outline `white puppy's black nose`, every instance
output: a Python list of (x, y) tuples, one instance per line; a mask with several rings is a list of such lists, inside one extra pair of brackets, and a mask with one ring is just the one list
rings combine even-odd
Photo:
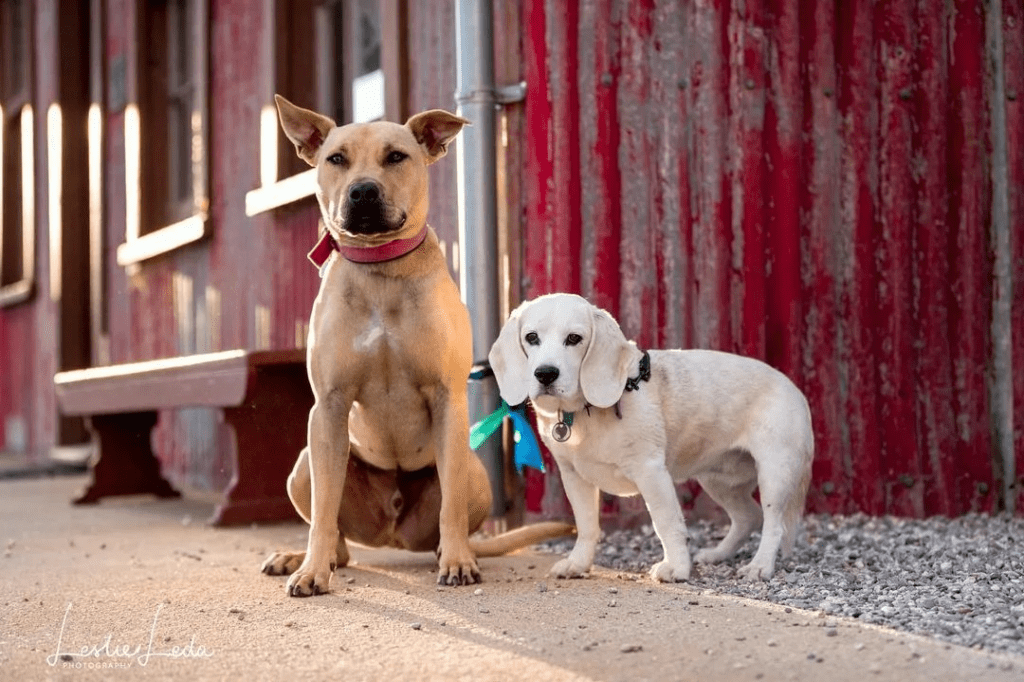
[(534, 371), (534, 375), (539, 382), (544, 386), (548, 386), (554, 382), (559, 376), (559, 371), (557, 367), (544, 365), (539, 367)]

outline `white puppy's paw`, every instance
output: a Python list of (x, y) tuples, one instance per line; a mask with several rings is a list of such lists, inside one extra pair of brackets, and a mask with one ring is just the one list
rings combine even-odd
[(559, 561), (550, 569), (549, 575), (556, 578), (583, 578), (588, 576), (590, 567), (575, 563), (570, 557)]
[(650, 575), (655, 581), (662, 582), (683, 582), (689, 580), (691, 571), (691, 563), (673, 565), (667, 561), (663, 560), (654, 565), (650, 571)]
[(717, 548), (706, 548), (698, 551), (694, 556), (694, 561), (698, 563), (703, 563), (707, 564), (719, 562), (729, 557), (730, 555), (724, 552), (717, 551)]
[(774, 575), (774, 565), (765, 565), (756, 561), (753, 561), (737, 570), (742, 579), (749, 582), (756, 582), (769, 580)]

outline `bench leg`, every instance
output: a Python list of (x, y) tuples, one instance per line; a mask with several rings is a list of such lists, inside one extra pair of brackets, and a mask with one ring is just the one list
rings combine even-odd
[(313, 397), (304, 368), (298, 370), (294, 367), (264, 367), (256, 369), (257, 375), (251, 382), (246, 402), (237, 407), (223, 409), (224, 419), (234, 430), (236, 445), (236, 459), (235, 472), (224, 502), (218, 507), (210, 521), (213, 525), (220, 526), (295, 520), (300, 519), (287, 494), (287, 479), (301, 450), (306, 444), (308, 415), (313, 403)]
[(139, 412), (135, 413), (91, 416), (86, 422), (97, 444), (97, 457), (90, 466), (92, 478), (85, 491), (74, 500), (75, 504), (97, 503), (102, 497), (141, 494), (153, 494), (164, 499), (181, 496), (161, 474), (159, 462), (151, 450), (150, 434), (157, 421), (157, 412)]

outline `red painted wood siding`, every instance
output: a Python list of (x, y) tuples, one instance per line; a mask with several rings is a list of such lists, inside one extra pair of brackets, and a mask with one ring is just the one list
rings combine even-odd
[[(786, 373), (806, 392), (812, 406), (817, 448), (809, 509), (918, 516), (995, 510), (999, 488), (990, 397), (993, 263), (991, 248), (991, 106), (1006, 108), (1012, 233), (1015, 437), (1018, 477), (1024, 474), (1024, 31), (1020, 3), (1004, 3), (1005, 101), (993, 101), (992, 74), (985, 50), (985, 2), (876, 2), (671, 2), (660, 0), (523, 0), (523, 70), (527, 82), (523, 299), (558, 290), (582, 293), (617, 316), (627, 335), (645, 347), (711, 347), (762, 358)], [(557, 474), (529, 477), (527, 511), (551, 516), (566, 513)], [(636, 503), (608, 503), (608, 512), (637, 511)]]

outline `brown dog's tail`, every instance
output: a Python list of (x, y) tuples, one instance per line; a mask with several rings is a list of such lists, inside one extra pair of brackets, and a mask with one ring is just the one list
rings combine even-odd
[(470, 546), (477, 557), (494, 557), (501, 556), (522, 548), (548, 540), (566, 536), (575, 535), (576, 529), (574, 525), (560, 522), (542, 522), (517, 528), (495, 536), (486, 538), (470, 538)]

